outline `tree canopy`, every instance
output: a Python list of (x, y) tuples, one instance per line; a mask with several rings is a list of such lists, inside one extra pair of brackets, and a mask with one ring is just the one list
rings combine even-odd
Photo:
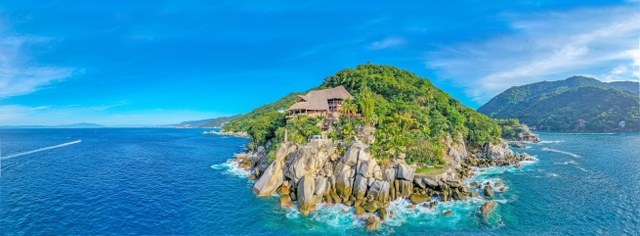
[[(346, 101), (342, 113), (351, 114), (358, 112), (361, 116), (354, 117), (343, 117), (329, 136), (337, 139), (348, 138), (355, 134), (356, 129), (365, 125), (376, 127), (376, 140), (370, 149), (378, 159), (388, 159), (396, 157), (400, 153), (407, 153), (407, 160), (424, 164), (441, 162), (445, 149), (445, 136), (456, 137), (461, 134), (469, 147), (476, 148), (491, 142), (498, 142), (502, 131), (495, 121), (463, 105), (448, 94), (437, 88), (428, 80), (408, 71), (389, 66), (370, 64), (364, 64), (355, 68), (345, 69), (326, 79), (317, 89), (326, 89), (342, 85), (354, 96), (354, 100)], [(261, 107), (226, 125), (225, 129), (233, 131), (247, 131), (251, 136), (253, 145), (263, 145), (268, 141), (278, 142), (284, 129), (288, 130), (289, 134), (296, 134), (299, 142), (313, 134), (317, 134), (321, 130), (310, 128), (309, 123), (320, 123), (315, 118), (303, 120), (300, 118), (285, 120), (283, 114), (278, 112), (277, 109), (290, 106), (296, 101), (292, 94), (272, 104)], [(300, 127), (304, 127), (314, 132), (301, 132)]]
[(521, 122), (539, 130), (580, 132), (640, 131), (640, 95), (638, 91), (640, 85), (636, 82), (616, 82), (604, 83), (592, 78), (577, 76), (564, 80), (549, 82), (540, 82), (522, 86), (513, 87), (498, 95), (477, 110), (494, 118), (517, 118)]

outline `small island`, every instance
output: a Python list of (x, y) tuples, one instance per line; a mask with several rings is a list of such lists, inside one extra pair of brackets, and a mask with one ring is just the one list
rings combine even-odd
[(474, 168), (494, 166), (518, 166), (521, 161), (534, 159), (526, 154), (514, 153), (502, 136), (502, 124), (463, 105), (448, 94), (437, 88), (427, 79), (421, 78), (410, 72), (390, 66), (366, 64), (352, 69), (345, 69), (327, 78), (323, 84), (304, 93), (293, 93), (274, 103), (266, 105), (228, 123), (224, 128), (227, 133), (245, 132), (250, 138), (247, 153), (238, 155), (236, 160), (241, 167), (251, 172), (250, 178), (256, 180), (253, 190), (259, 197), (279, 196), (282, 207), (297, 207), (303, 216), (315, 210), (318, 203), (343, 204), (352, 207), (365, 223), (367, 231), (377, 230), (382, 222), (395, 213), (388, 209), (390, 201), (400, 198), (411, 200), (411, 207), (434, 207), (439, 201), (466, 200), (473, 197), (488, 199), (478, 211), (479, 216), (488, 217), (498, 204), (492, 200), (495, 186), (481, 183), (466, 184), (466, 180), (474, 174)]

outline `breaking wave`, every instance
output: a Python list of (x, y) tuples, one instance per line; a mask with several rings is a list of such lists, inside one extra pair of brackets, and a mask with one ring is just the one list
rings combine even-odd
[(240, 167), (238, 163), (233, 159), (228, 159), (226, 162), (212, 165), (211, 168), (215, 170), (222, 170), (229, 174), (239, 177), (247, 178), (252, 173)]
[(588, 170), (582, 167), (578, 166), (576, 166), (576, 168), (584, 172), (590, 172)]
[(546, 176), (550, 178), (560, 177), (559, 176), (559, 175), (554, 173), (547, 173)]
[[(413, 208), (409, 208), (410, 202), (407, 200), (399, 199), (391, 202), (388, 211), (393, 211), (394, 215), (390, 217), (382, 223), (383, 228), (395, 227), (407, 224), (419, 227), (424, 227), (452, 229), (459, 227), (460, 225), (471, 224), (476, 220), (479, 213), (479, 208), (486, 201), (478, 198), (470, 198), (470, 201), (457, 201), (439, 202), (438, 207), (430, 208), (420, 205)], [(451, 216), (446, 216), (442, 215), (447, 211), (451, 211)], [(500, 223), (492, 222), (491, 226), (500, 226)], [(505, 200), (495, 200), (501, 204), (508, 201)]]
[(575, 158), (579, 158), (580, 156), (580, 155), (573, 153), (565, 151), (554, 149), (548, 148), (544, 148), (541, 150), (545, 151), (554, 152), (564, 154), (571, 156)]
[(311, 223), (325, 225), (340, 231), (351, 229), (360, 229), (364, 227), (364, 221), (355, 215), (354, 208), (341, 204), (331, 204), (319, 203), (317, 206), (316, 211), (310, 212), (307, 217), (303, 217), (297, 208), (286, 208), (287, 213), (285, 215), (289, 220), (299, 222), (309, 221)]
[(554, 143), (554, 144), (566, 142), (563, 140), (543, 140), (538, 143), (540, 144), (545, 144)]

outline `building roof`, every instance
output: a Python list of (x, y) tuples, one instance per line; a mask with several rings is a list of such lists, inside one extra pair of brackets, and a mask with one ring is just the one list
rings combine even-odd
[(334, 88), (321, 90), (317, 90), (311, 91), (305, 95), (300, 95), (298, 98), (298, 102), (291, 106), (288, 110), (329, 110), (328, 99), (353, 99), (353, 97), (343, 86), (339, 86)]

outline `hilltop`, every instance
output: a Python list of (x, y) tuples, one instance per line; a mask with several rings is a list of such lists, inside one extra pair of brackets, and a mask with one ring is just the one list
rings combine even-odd
[(513, 87), (503, 92), (478, 109), (482, 113), (494, 118), (515, 118), (537, 130), (576, 132), (640, 131), (640, 100), (639, 96), (640, 86), (638, 82), (627, 81), (606, 83), (592, 78), (581, 76), (575, 76), (564, 80), (550, 82), (546, 81), (520, 86)]
[[(496, 122), (470, 108), (463, 105), (457, 100), (436, 87), (427, 79), (419, 77), (413, 73), (390, 66), (367, 64), (351, 69), (345, 69), (328, 78), (319, 86), (310, 90), (325, 89), (343, 85), (355, 98), (353, 102), (357, 110), (364, 117), (357, 119), (344, 119), (342, 127), (350, 129), (359, 124), (373, 126), (380, 132), (376, 132), (376, 155), (389, 159), (396, 148), (400, 149), (404, 152), (422, 152), (439, 158), (446, 136), (456, 137), (461, 136), (470, 147), (478, 148), (487, 143), (497, 143), (500, 139), (500, 129)], [(277, 101), (261, 107), (228, 123), (223, 128), (228, 131), (247, 131), (251, 136), (251, 148), (255, 149), (271, 141), (277, 143), (281, 141), (284, 129), (290, 129), (290, 136), (300, 135), (299, 140), (302, 142), (318, 132), (301, 133), (294, 130), (291, 124), (296, 121), (286, 121), (283, 111), (296, 102), (296, 97), (305, 93), (292, 93)], [(329, 135), (342, 139), (347, 138), (349, 130), (337, 129)], [(394, 142), (398, 147), (391, 147)], [(415, 160), (419, 162), (428, 160)]]
[[(494, 188), (498, 191), (502, 186), (485, 183), (465, 184), (464, 180), (473, 175), (472, 167), (516, 165), (521, 161), (532, 159), (525, 154), (515, 154), (501, 138), (501, 130), (496, 121), (465, 106), (435, 86), (428, 80), (408, 71), (389, 66), (366, 64), (350, 69), (345, 69), (325, 79), (324, 83), (304, 93), (292, 93), (273, 103), (261, 107), (228, 123), (224, 128), (227, 132), (245, 132), (250, 135), (249, 152), (237, 156), (237, 164), (251, 173), (250, 178), (257, 181), (252, 189), (258, 196), (267, 197), (278, 193), (282, 207), (297, 207), (304, 216), (315, 210), (317, 203), (344, 204), (355, 208), (355, 213), (364, 218), (367, 230), (376, 230), (391, 212), (388, 208), (391, 201), (400, 198), (409, 199), (412, 203), (421, 207), (434, 207), (440, 201), (460, 200), (464, 201), (483, 193), (484, 198), (492, 200)], [(483, 217), (489, 217), (496, 203), (489, 200), (480, 210)]]

